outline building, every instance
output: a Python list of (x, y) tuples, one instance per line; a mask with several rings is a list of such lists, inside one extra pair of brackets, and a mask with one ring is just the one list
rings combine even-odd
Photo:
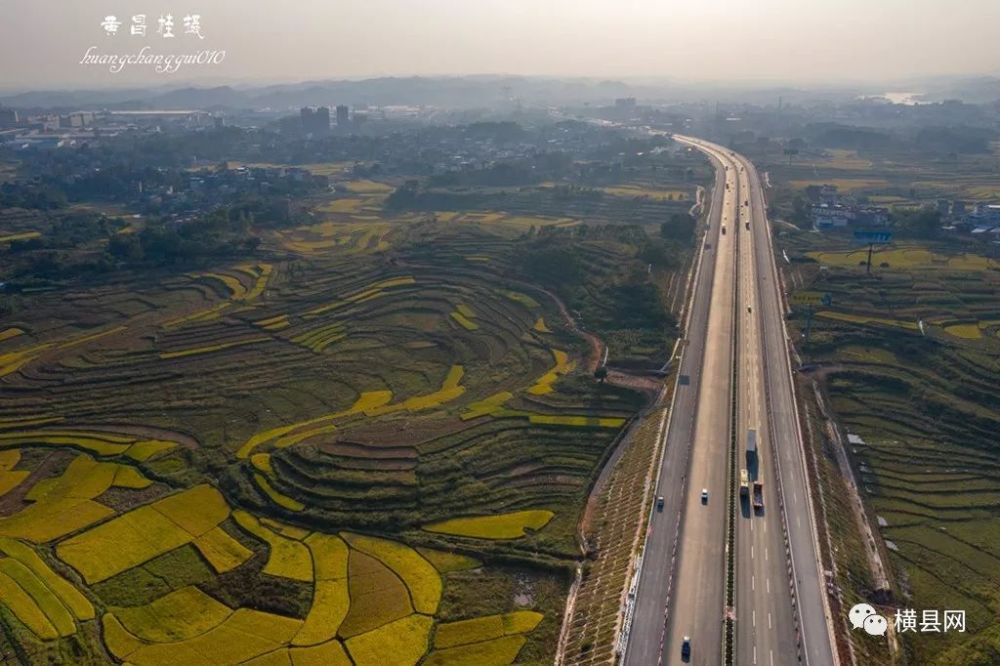
[(857, 225), (865, 227), (883, 227), (888, 225), (890, 217), (889, 210), (883, 207), (862, 207), (840, 204), (830, 204), (825, 203), (811, 206), (814, 227), (819, 230), (838, 228), (844, 228), (850, 225)]
[(336, 124), (338, 128), (345, 129), (348, 127), (350, 121), (349, 118), (349, 108), (345, 105), (336, 105)]
[(7, 108), (0, 108), (0, 129), (6, 129), (16, 127), (19, 122), (19, 117), (18, 113), (15, 109)]
[(327, 133), (330, 129), (330, 115), (328, 107), (320, 107), (316, 109), (309, 107), (303, 107), (300, 111), (300, 119), (303, 133), (318, 135)]
[(824, 204), (814, 205), (811, 208), (814, 227), (819, 230), (835, 228), (843, 228), (855, 220), (855, 214), (853, 209), (847, 206), (836, 204)]

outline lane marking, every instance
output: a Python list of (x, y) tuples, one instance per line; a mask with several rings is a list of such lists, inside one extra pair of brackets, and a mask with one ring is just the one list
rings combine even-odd
[(756, 622), (755, 621), (756, 615), (755, 610), (752, 610), (752, 624), (754, 628), (756, 626)]
[(755, 577), (753, 574), (751, 577), (751, 587), (754, 592), (755, 590)]
[(772, 617), (770, 612), (768, 612), (768, 626), (769, 630), (772, 629)]
[(766, 579), (766, 585), (767, 593), (770, 594), (770, 588), (769, 579), (770, 578)]

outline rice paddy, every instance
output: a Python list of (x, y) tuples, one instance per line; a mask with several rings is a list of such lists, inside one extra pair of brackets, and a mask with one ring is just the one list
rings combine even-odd
[[(347, 664), (403, 663), (538, 663), (550, 658), (558, 629), (565, 566), (578, 556), (574, 527), (595, 469), (642, 398), (631, 391), (599, 385), (580, 369), (587, 351), (551, 292), (524, 278), (519, 265), (531, 227), (571, 228), (578, 216), (510, 211), (463, 211), (432, 222), (417, 214), (387, 215), (379, 207), (389, 189), (374, 181), (349, 181), (337, 197), (318, 204), (316, 224), (265, 232), (266, 258), (192, 267), (140, 283), (111, 283), (34, 297), (31, 307), (0, 326), (0, 621), (32, 660), (53, 661), (79, 647), (132, 664), (218, 663)], [(588, 247), (588, 265), (630, 268), (634, 247), (595, 239)], [(491, 597), (489, 610), (470, 603), (458, 614), (455, 599), (489, 596), (480, 575), (528, 587)]]

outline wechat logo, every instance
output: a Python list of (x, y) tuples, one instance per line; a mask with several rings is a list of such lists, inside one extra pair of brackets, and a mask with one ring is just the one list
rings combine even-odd
[(876, 613), (875, 608), (866, 603), (859, 603), (852, 607), (849, 613), (849, 619), (853, 629), (864, 629), (865, 632), (873, 636), (881, 636), (885, 635), (888, 625), (886, 618)]

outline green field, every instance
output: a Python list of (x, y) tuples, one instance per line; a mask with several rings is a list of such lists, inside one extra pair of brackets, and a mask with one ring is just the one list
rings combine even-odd
[[(590, 485), (621, 429), (645, 402), (642, 393), (594, 381), (594, 349), (566, 313), (585, 319), (587, 330), (610, 343), (610, 361), (644, 369), (661, 366), (677, 332), (664, 286), (680, 283), (690, 248), (681, 242), (659, 246), (649, 259), (649, 231), (630, 221), (655, 221), (666, 212), (687, 209), (693, 187), (624, 182), (609, 184), (596, 204), (575, 209), (544, 190), (507, 197), (503, 210), (485, 206), (425, 213), (384, 209), (392, 183), (355, 179), (316, 200), (313, 223), (263, 230), (261, 255), (39, 292), (0, 327), (0, 633), (28, 663), (98, 663), (104, 654), (126, 663), (383, 663), (387, 644), (400, 663), (551, 664), (572, 569), (579, 555), (577, 527)], [(316, 174), (340, 175), (344, 164), (309, 165)], [(41, 232), (17, 231), (17, 241)]]
[[(838, 418), (847, 431), (863, 436), (866, 445), (852, 447), (851, 456), (874, 522), (881, 518), (885, 553), (894, 571), (894, 607), (967, 610), (967, 632), (937, 636), (907, 633), (902, 642), (912, 664), (989, 664), (1000, 649), (997, 618), (1000, 605), (1000, 481), (996, 432), (1000, 426), (1000, 383), (1000, 339), (995, 335), (1000, 304), (1000, 275), (993, 260), (944, 245), (918, 244), (889, 248), (876, 254), (871, 276), (855, 260), (859, 255), (827, 250), (836, 244), (810, 233), (787, 234), (777, 242), (794, 260), (784, 267), (785, 276), (804, 290), (831, 294), (832, 304), (813, 319), (809, 344), (799, 344), (804, 362), (825, 364), (823, 385)], [(838, 562), (850, 576), (845, 584), (849, 600), (871, 595), (867, 564), (852, 558), (843, 547)], [(797, 307), (791, 321), (800, 333), (805, 327), (805, 308)], [(851, 532), (840, 517), (830, 527), (843, 536)], [(867, 654), (873, 663), (883, 663), (885, 656)]]

